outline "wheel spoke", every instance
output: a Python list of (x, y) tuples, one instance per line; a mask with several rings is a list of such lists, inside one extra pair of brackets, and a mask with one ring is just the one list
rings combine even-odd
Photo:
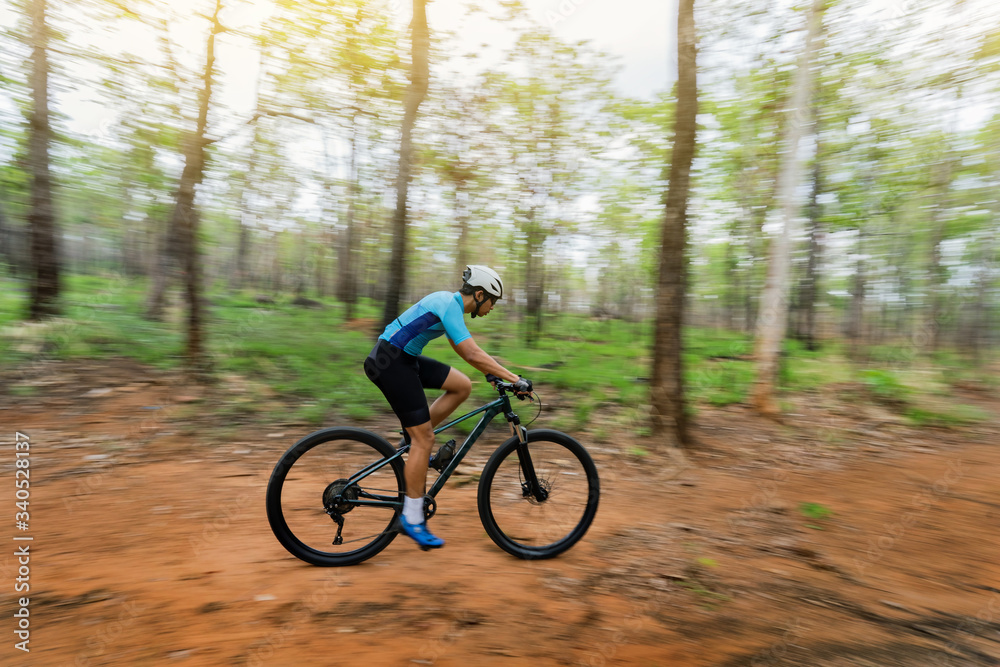
[[(287, 452), (276, 468), (268, 488), (268, 517), (276, 536), (293, 555), (317, 565), (348, 565), (369, 558), (387, 545), (394, 537), (395, 506), (355, 502), (360, 499), (387, 502), (401, 501), (403, 484), (401, 461), (395, 460), (354, 481), (355, 474), (395, 452), (389, 444), (374, 434), (356, 429), (329, 429), (308, 436)], [(338, 534), (338, 521), (343, 523)]]
[[(509, 552), (524, 558), (550, 557), (567, 549), (585, 533), (596, 511), (598, 482), (596, 469), (585, 449), (569, 437), (554, 431), (530, 433), (527, 449), (530, 468), (519, 457), (516, 443), (509, 442), (494, 454), (484, 471), (480, 489), (480, 513), (488, 533), (497, 544)], [(541, 492), (536, 494), (524, 472), (525, 468), (532, 470)]]

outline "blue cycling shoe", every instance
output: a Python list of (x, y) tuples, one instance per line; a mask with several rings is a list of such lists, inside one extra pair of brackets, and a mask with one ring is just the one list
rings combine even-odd
[(413, 524), (407, 521), (404, 516), (400, 513), (398, 520), (400, 527), (404, 533), (417, 542), (422, 550), (427, 550), (444, 546), (445, 542), (431, 533), (427, 527), (426, 522), (418, 524)]

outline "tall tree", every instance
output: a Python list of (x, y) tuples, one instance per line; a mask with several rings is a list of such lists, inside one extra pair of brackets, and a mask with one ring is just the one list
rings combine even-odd
[(687, 240), (687, 205), (690, 186), (690, 171), (696, 147), (697, 113), (698, 108), (694, 0), (680, 0), (678, 16), (678, 71), (676, 116), (669, 183), (664, 216), (656, 299), (656, 318), (653, 348), (653, 363), (650, 394), (653, 435), (665, 438), (670, 446), (683, 448), (687, 443), (682, 356), (682, 330), (687, 274), (685, 253)]
[(198, 108), (194, 131), (187, 133), (183, 145), (184, 165), (177, 190), (169, 227), (169, 233), (176, 244), (177, 259), (183, 273), (185, 297), (188, 305), (185, 356), (190, 367), (201, 370), (205, 362), (202, 323), (201, 265), (197, 240), (199, 216), (195, 203), (196, 188), (203, 180), (206, 164), (206, 148), (210, 142), (206, 134), (214, 82), (216, 37), (225, 30), (219, 18), (223, 8), (222, 0), (216, 0), (206, 47), (206, 57), (198, 98)]
[(609, 83), (599, 55), (592, 52), (584, 45), (563, 42), (550, 31), (530, 24), (519, 37), (506, 56), (503, 68), (486, 73), (486, 87), (496, 108), (491, 125), (502, 139), (507, 164), (504, 169), (516, 186), (510, 189), (508, 200), (516, 226), (516, 243), (523, 266), (524, 285), (525, 339), (530, 346), (541, 336), (547, 292), (554, 291), (546, 283), (549, 276), (551, 251), (558, 234), (574, 227), (572, 203), (582, 196), (593, 192), (595, 173), (585, 165), (604, 148), (592, 128), (605, 122), (603, 109), (609, 101)]
[(399, 315), (399, 303), (406, 287), (406, 269), (407, 197), (412, 164), (412, 134), (418, 109), (427, 92), (429, 81), (429, 34), (426, 15), (426, 0), (413, 0), (413, 16), (411, 27), (412, 56), (410, 82), (404, 101), (404, 116), (402, 121), (396, 191), (396, 206), (392, 224), (393, 240), (389, 271), (386, 277), (387, 289), (383, 313), (383, 326), (387, 325)]
[(820, 249), (824, 232), (822, 226), (820, 196), (823, 192), (823, 167), (821, 159), (821, 145), (817, 136), (817, 155), (813, 162), (811, 191), (807, 214), (808, 224), (808, 257), (804, 275), (799, 285), (798, 302), (798, 317), (795, 324), (795, 336), (805, 342), (807, 349), (813, 350), (817, 349), (816, 334), (816, 303), (818, 291)]
[(28, 6), (31, 20), (31, 65), (30, 84), (32, 99), (32, 108), (29, 121), (29, 145), (28, 160), (31, 179), (31, 203), (28, 215), (31, 237), (32, 278), (27, 318), (34, 320), (60, 313), (61, 271), (52, 189), (50, 166), (50, 146), (52, 142), (49, 107), (49, 65), (48, 61), (49, 35), (46, 0), (32, 0)]
[(785, 149), (777, 186), (782, 230), (771, 242), (766, 280), (757, 321), (755, 348), (756, 376), (752, 393), (752, 402), (762, 414), (777, 415), (779, 410), (775, 397), (782, 340), (785, 334), (788, 316), (788, 285), (790, 273), (792, 226), (798, 211), (796, 191), (801, 180), (802, 165), (799, 156), (799, 143), (808, 120), (812, 82), (812, 65), (821, 38), (823, 13), (827, 0), (815, 0), (807, 13), (806, 43), (795, 74), (790, 111), (792, 118), (785, 128)]

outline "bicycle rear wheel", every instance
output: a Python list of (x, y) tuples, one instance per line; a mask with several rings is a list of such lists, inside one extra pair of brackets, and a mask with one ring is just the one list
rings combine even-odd
[[(502, 549), (520, 558), (528, 560), (550, 558), (562, 553), (579, 541), (589, 528), (596, 514), (599, 498), (599, 479), (596, 466), (586, 449), (569, 435), (553, 430), (528, 431), (526, 450), (522, 450), (518, 438), (512, 437), (497, 449), (484, 467), (479, 483), (478, 502), (481, 521), (491, 539)], [(530, 482), (532, 471), (540, 490), (532, 490)]]
[[(381, 552), (396, 536), (394, 525), (404, 494), (404, 462), (398, 457), (356, 482), (351, 477), (368, 466), (393, 455), (396, 451), (387, 441), (372, 432), (351, 428), (330, 428), (310, 434), (287, 450), (274, 469), (267, 488), (266, 501), (268, 521), (279, 542), (293, 555), (311, 564), (321, 566), (341, 566), (359, 563)], [(335, 516), (343, 521), (342, 544), (334, 544), (338, 527)], [(365, 505), (365, 501), (382, 505)]]

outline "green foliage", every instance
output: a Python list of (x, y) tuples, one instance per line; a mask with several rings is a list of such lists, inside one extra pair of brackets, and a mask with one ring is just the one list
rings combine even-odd
[(950, 407), (947, 411), (933, 410), (921, 407), (911, 406), (906, 409), (903, 414), (912, 425), (920, 427), (927, 426), (952, 427), (963, 426), (988, 420), (989, 416), (981, 410), (972, 406), (956, 405)]
[(811, 520), (816, 521), (826, 519), (833, 516), (833, 512), (830, 508), (818, 503), (808, 502), (804, 502), (799, 505), (799, 512), (805, 517)]
[[(314, 425), (363, 420), (390, 414), (381, 393), (365, 377), (361, 365), (374, 340), (376, 331), (345, 327), (342, 305), (328, 300), (321, 309), (306, 309), (290, 305), (290, 297), (276, 296), (276, 304), (263, 307), (247, 292), (216, 292), (210, 295), (206, 339), (217, 377), (240, 377), (249, 385), (218, 408), (239, 421), (253, 414)], [(469, 323), (478, 343), (507, 366), (531, 378), (541, 394), (548, 426), (572, 432), (590, 431), (597, 438), (620, 442), (623, 438), (649, 435), (647, 426), (650, 323), (610, 319), (600, 320), (569, 314), (548, 314), (545, 327), (550, 333), (533, 348), (526, 347), (510, 325), (511, 314), (500, 308), (487, 318)], [(0, 279), (0, 356), (7, 367), (39, 358), (106, 358), (122, 356), (170, 369), (180, 365), (182, 311), (168, 308), (166, 322), (149, 322), (142, 317), (147, 282), (113, 275), (69, 275), (66, 282), (66, 317), (35, 324), (19, 321), (23, 284), (7, 278)], [(685, 367), (689, 415), (701, 406), (743, 402), (754, 377), (751, 338), (744, 334), (692, 327), (685, 330)], [(948, 381), (959, 382), (975, 369), (960, 357), (940, 354), (936, 361), (949, 364), (942, 374), (866, 368), (859, 374), (870, 394), (900, 410), (909, 423), (919, 426), (957, 426), (982, 421), (986, 415), (977, 409), (945, 402), (934, 392), (950, 393)], [(783, 360), (786, 391), (811, 389), (856, 378), (839, 345), (828, 344), (813, 352), (790, 340)], [(472, 404), (491, 400), (494, 392), (440, 340), (430, 344), (426, 353), (458, 367), (474, 379)], [(375, 321), (380, 312), (380, 304), (362, 299), (355, 315)], [(525, 403), (517, 406), (524, 420), (534, 417), (536, 405)], [(624, 449), (630, 456), (645, 457), (648, 451), (632, 444)], [(455, 428), (467, 435), (477, 422), (471, 419)], [(28, 386), (13, 391), (32, 392)]]
[(905, 402), (910, 393), (909, 389), (901, 383), (895, 374), (891, 371), (878, 369), (868, 369), (861, 372), (862, 380), (875, 397), (883, 401), (893, 403), (900, 403)]
[[(833, 511), (820, 503), (804, 502), (799, 505), (799, 511), (803, 516), (812, 521), (821, 522), (833, 516)], [(824, 530), (824, 526), (819, 523), (806, 523), (806, 527), (817, 530)]]

